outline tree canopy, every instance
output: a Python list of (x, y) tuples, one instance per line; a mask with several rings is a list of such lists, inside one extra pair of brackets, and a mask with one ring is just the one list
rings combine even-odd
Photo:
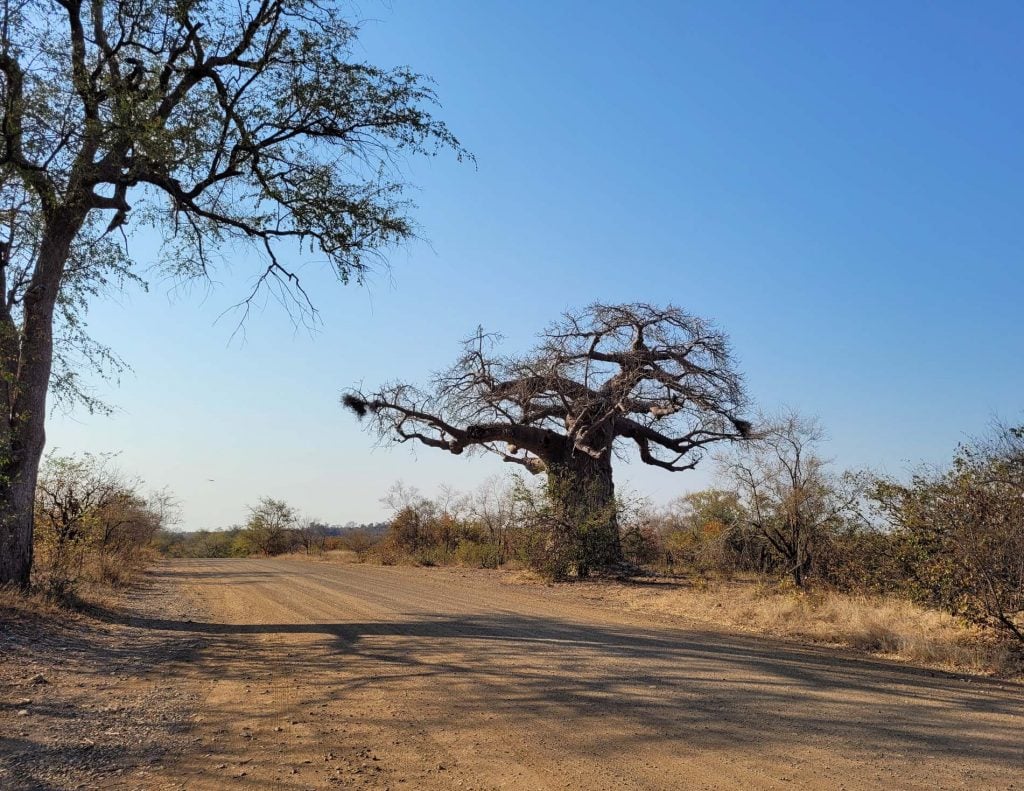
[(446, 126), (431, 115), (436, 100), (429, 81), (406, 68), (385, 69), (364, 62), (353, 53), (357, 29), (336, 2), (311, 0), (94, 0), (3, 0), (0, 14), (0, 513), (0, 582), (26, 583), (31, 557), (31, 500), (44, 442), (43, 424), (48, 392), (96, 407), (78, 376), (80, 366), (120, 365), (118, 357), (86, 334), (83, 315), (92, 297), (139, 275), (127, 246), (131, 230), (148, 227), (161, 235), (160, 270), (175, 277), (203, 277), (229, 257), (252, 266), (252, 290), (239, 297), (244, 310), (265, 287), (306, 315), (316, 310), (297, 273), (297, 259), (312, 257), (329, 267), (341, 281), (360, 280), (385, 248), (414, 234), (399, 164), (404, 155), (464, 150)]

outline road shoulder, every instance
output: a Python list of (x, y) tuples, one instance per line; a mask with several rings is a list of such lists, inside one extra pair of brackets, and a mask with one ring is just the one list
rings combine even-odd
[(193, 633), (154, 629), (153, 622), (171, 618), (186, 622), (203, 618), (195, 602), (186, 598), (180, 588), (152, 573), (132, 588), (108, 597), (104, 603), (77, 613), (56, 611), (35, 616), (12, 609), (0, 610), (0, 773), (0, 787), (12, 790), (93, 787), (148, 787), (164, 770), (164, 759), (187, 748), (193, 714), (203, 696), (203, 686), (188, 678), (187, 669), (202, 648), (203, 638)]

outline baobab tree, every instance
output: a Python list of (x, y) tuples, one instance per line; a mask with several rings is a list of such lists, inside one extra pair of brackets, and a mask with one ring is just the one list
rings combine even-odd
[(463, 151), (448, 129), (428, 112), (435, 99), (429, 84), (408, 69), (381, 69), (352, 57), (356, 29), (332, 0), (92, 0), (0, 0), (0, 583), (28, 584), (32, 549), (32, 504), (43, 446), (47, 396), (89, 398), (78, 382), (78, 366), (119, 362), (110, 350), (93, 342), (84, 331), (83, 315), (91, 298), (124, 280), (138, 277), (126, 242), (133, 226), (148, 226), (164, 236), (158, 262), (173, 277), (205, 277), (230, 253), (253, 267), (253, 290), (239, 302), (244, 309), (266, 287), (308, 312), (314, 308), (294, 269), (305, 254), (326, 265), (344, 282), (359, 280), (386, 247), (413, 234), (398, 164), (403, 153), (433, 153), (442, 147)]
[(673, 306), (595, 304), (550, 325), (533, 351), (520, 357), (496, 354), (497, 337), (480, 330), (464, 344), (464, 352), (450, 369), (436, 375), (427, 390), (402, 382), (392, 382), (369, 394), (357, 389), (343, 395), (343, 403), (361, 417), (370, 417), (370, 428), (385, 440), (419, 443), (458, 455), (475, 449), (493, 453), (536, 474), (547, 474), (547, 494), (567, 522), (576, 526), (576, 573), (618, 562), (621, 556), (615, 510), (612, 458), (632, 447), (642, 462), (673, 472), (694, 469), (709, 445), (747, 438), (752, 426), (739, 415), (747, 403), (741, 377), (735, 370), (726, 336), (708, 322)]

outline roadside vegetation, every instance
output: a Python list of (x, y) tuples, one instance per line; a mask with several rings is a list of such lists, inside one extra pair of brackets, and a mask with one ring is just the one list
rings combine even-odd
[[(719, 474), (714, 487), (686, 494), (661, 507), (623, 496), (614, 504), (623, 561), (566, 589), (621, 609), (694, 619), (742, 630), (845, 646), (932, 665), (1005, 675), (1020, 675), (1024, 643), (1021, 639), (1024, 584), (1024, 431), (999, 427), (988, 438), (962, 446), (947, 468), (922, 470), (905, 483), (863, 472), (839, 473), (818, 452), (824, 431), (814, 422), (791, 412), (763, 417), (758, 437), (718, 457)], [(470, 493), (443, 488), (433, 497), (399, 481), (382, 498), (392, 515), (387, 523), (339, 527), (300, 517), (289, 504), (268, 498), (251, 508), (247, 524), (222, 531), (157, 532), (153, 546), (173, 557), (225, 557), (292, 553), (388, 565), (453, 566), (517, 571), (512, 580), (557, 580), (560, 561), (551, 557), (559, 533), (574, 526), (545, 487), (520, 476), (494, 477)]]
[[(719, 457), (719, 478), (712, 488), (683, 495), (662, 508), (623, 497), (615, 504), (624, 561), (597, 580), (578, 580), (576, 587), (617, 607), (698, 619), (729, 627), (846, 646), (940, 666), (1011, 675), (1021, 672), (1024, 575), (1024, 514), (1020, 513), (1024, 474), (1024, 431), (998, 427), (989, 438), (963, 446), (947, 468), (923, 470), (904, 483), (862, 472), (837, 474), (817, 450), (823, 434), (816, 422), (788, 413), (765, 420), (765, 430), (742, 449)], [(431, 498), (400, 481), (382, 499), (393, 515), (388, 523), (341, 528), (301, 519), (283, 502), (266, 499), (251, 510), (248, 524), (231, 530), (157, 534), (156, 545), (167, 555), (221, 557), (299, 552), (358, 562), (519, 570), (531, 578), (554, 580), (550, 553), (566, 520), (543, 486), (515, 476), (490, 479), (475, 491), (464, 493), (445, 488)]]
[[(613, 508), (623, 560), (565, 589), (567, 595), (585, 595), (619, 609), (698, 620), (734, 629), (845, 646), (936, 666), (1007, 675), (1021, 673), (1024, 580), (1024, 430), (999, 427), (987, 438), (962, 446), (946, 468), (924, 468), (905, 482), (864, 473), (839, 473), (818, 452), (824, 433), (816, 423), (791, 412), (762, 418), (758, 437), (717, 456), (718, 476), (712, 487), (680, 496), (663, 507), (621, 494)], [(46, 457), (37, 486), (33, 599), (6, 592), (4, 610), (53, 616), (60, 607), (103, 598), (105, 590), (125, 587), (155, 558), (276, 556), (290, 553), (324, 559), (392, 565), (451, 566), (515, 571), (510, 581), (557, 580), (565, 559), (553, 558), (561, 534), (579, 527), (548, 495), (549, 487), (522, 476), (494, 477), (470, 493), (444, 488), (431, 497), (399, 481), (382, 498), (392, 516), (387, 522), (341, 526), (305, 516), (284, 500), (266, 497), (249, 507), (245, 523), (222, 530), (174, 531), (178, 509), (168, 491), (147, 491), (142, 481), (118, 470), (115, 455)]]
[(57, 602), (74, 601), (85, 589), (100, 586), (119, 587), (128, 584), (154, 557), (153, 539), (177, 520), (178, 510), (175, 500), (166, 490), (146, 492), (142, 481), (120, 472), (112, 455), (84, 455), (78, 456), (51, 455), (45, 458), (40, 471), (35, 500), (35, 540), (33, 573), (38, 593)]

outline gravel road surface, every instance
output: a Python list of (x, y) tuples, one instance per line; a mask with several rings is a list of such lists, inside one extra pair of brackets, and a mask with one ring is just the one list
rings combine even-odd
[(175, 561), (157, 569), (157, 583), (181, 590), (197, 618), (150, 618), (138, 627), (181, 634), (200, 645), (177, 682), (202, 690), (187, 750), (168, 760), (151, 787), (202, 789), (292, 789), (354, 787), (401, 789), (849, 789), (1024, 788), (1024, 690), (1018, 685), (965, 679), (826, 649), (718, 632), (678, 622), (644, 621), (538, 585), (523, 585), (500, 573), (353, 565), (288, 559)]

